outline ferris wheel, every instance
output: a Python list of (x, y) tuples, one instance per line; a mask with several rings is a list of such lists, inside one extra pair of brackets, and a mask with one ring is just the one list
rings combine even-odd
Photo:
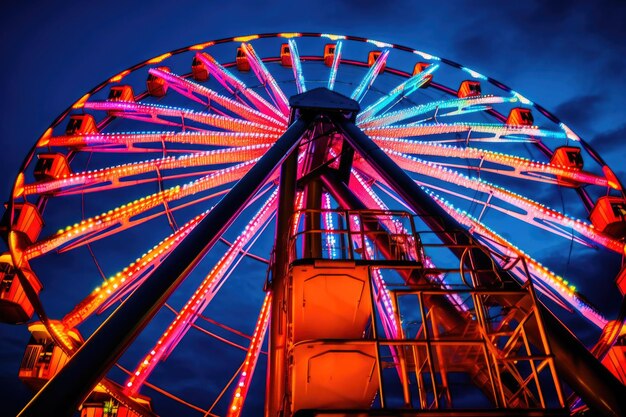
[[(402, 46), (358, 37), (312, 33), (278, 33), (227, 38), (178, 49), (130, 67), (93, 88), (60, 115), (35, 143), (17, 175), (2, 226), (10, 250), (0, 257), (0, 320), (27, 325), (31, 335), (18, 377), (36, 391), (52, 379), (31, 404), (56, 394), (53, 381), (64, 377), (91, 381), (65, 406), (86, 416), (177, 414), (202, 415), (289, 415), (308, 410), (317, 416), (336, 410), (392, 410), (515, 409), (547, 415), (611, 409), (624, 388), (626, 363), (623, 343), (626, 235), (626, 200), (621, 182), (600, 156), (556, 116), (508, 86), (452, 61)], [(584, 348), (585, 372), (573, 368), (565, 355), (571, 339)], [(608, 394), (594, 402), (594, 387), (585, 389), (575, 374), (605, 383)], [(589, 263), (603, 262), (612, 276), (594, 274)], [(607, 288), (602, 298), (595, 296), (598, 287)]]

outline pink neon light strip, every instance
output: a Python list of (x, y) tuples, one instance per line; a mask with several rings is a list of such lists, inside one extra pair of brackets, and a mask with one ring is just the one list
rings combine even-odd
[(511, 257), (523, 257), (526, 261), (532, 275), (551, 288), (587, 319), (596, 325), (600, 328), (604, 328), (608, 321), (604, 317), (585, 301), (584, 301), (576, 291), (575, 287), (571, 285), (565, 280), (552, 272), (547, 268), (543, 266), (521, 250), (493, 231), (483, 224), (466, 213), (463, 213), (456, 209), (449, 203), (440, 197), (430, 192), (431, 196), (437, 203), (460, 223), (469, 228), (471, 232), (476, 234), (496, 243), (501, 247), (506, 248), (502, 254)]
[(235, 391), (227, 412), (227, 417), (239, 417), (246, 399), (258, 359), (259, 358), (263, 342), (267, 329), (269, 321), (271, 308), (271, 292), (267, 292), (262, 307), (249, 347), (248, 352), (245, 358), (237, 383)]
[(250, 89), (227, 69), (223, 67), (220, 63), (207, 53), (199, 53), (195, 56), (205, 65), (212, 76), (226, 89), (237, 96), (242, 95), (260, 111), (280, 121), (287, 122), (287, 115), (284, 114), (254, 91)]
[(157, 68), (151, 68), (149, 73), (164, 79), (170, 87), (190, 98), (197, 101), (197, 97), (192, 93), (205, 97), (207, 101), (199, 100), (204, 105), (216, 103), (225, 109), (247, 120), (254, 122), (271, 125), (277, 127), (285, 127), (284, 121), (279, 121), (267, 114), (254, 109), (249, 106), (224, 96), (206, 87), (172, 73), (160, 70)]
[(267, 69), (250, 44), (242, 43), (241, 47), (247, 57), (251, 67), (259, 80), (262, 83), (269, 87), (270, 91), (275, 103), (284, 115), (289, 115), (289, 105), (286, 97), (276, 82), (272, 74)]

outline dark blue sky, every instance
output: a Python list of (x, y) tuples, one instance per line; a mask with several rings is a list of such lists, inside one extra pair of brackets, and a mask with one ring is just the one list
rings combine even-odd
[[(326, 5), (316, 1), (248, 1), (223, 2), (155, 2), (151, 6), (123, 1), (94, 2), (66, 0), (61, 6), (46, 2), (23, 2), (4, 7), (0, 16), (2, 65), (0, 69), (0, 79), (3, 104), (0, 116), (0, 138), (3, 148), (0, 166), (0, 194), (5, 200), (23, 158), (28, 150), (56, 116), (93, 86), (135, 63), (182, 46), (229, 36), (268, 32), (303, 31), (350, 34), (406, 45), (452, 60), (501, 81), (552, 111), (597, 149), (623, 180), (626, 176), (625, 158), (626, 116), (623, 97), (626, 90), (626, 3), (618, 1), (528, 1), (420, 2), (408, 0), (384, 0), (336, 1)], [(2, 387), (0, 415), (12, 415), (25, 403), (24, 390), (5, 389), (19, 384), (16, 373), (28, 335), (25, 328), (0, 325), (0, 383)]]

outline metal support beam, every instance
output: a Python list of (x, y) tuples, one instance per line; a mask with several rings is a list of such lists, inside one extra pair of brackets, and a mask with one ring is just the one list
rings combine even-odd
[[(556, 359), (555, 363), (559, 374), (590, 408), (604, 416), (615, 417), (626, 415), (626, 387), (617, 380), (560, 322), (548, 309), (540, 305), (551, 348)], [(465, 244), (471, 241), (469, 233), (451, 236), (445, 231), (461, 229), (454, 219), (440, 207), (397, 165), (366, 135), (353, 123), (344, 119), (336, 118), (336, 124), (356, 151), (368, 162), (377, 173), (428, 225), (440, 238), (445, 243), (454, 243), (455, 236), (457, 243)], [(540, 343), (538, 331), (529, 335), (535, 338), (534, 343)], [(496, 266), (500, 276), (505, 277), (509, 274)], [(509, 283), (516, 282), (511, 277)], [(459, 242), (460, 238), (468, 242)]]
[(269, 335), (268, 360), (266, 388), (265, 416), (278, 416), (280, 411), (283, 407), (286, 387), (287, 364), (286, 359), (287, 313), (287, 278), (290, 248), (289, 241), (294, 211), (296, 190), (298, 157), (297, 152), (293, 152), (281, 166), (274, 252), (274, 261), (271, 286), (272, 299)]
[(271, 174), (296, 148), (302, 135), (306, 131), (307, 123), (302, 119), (297, 119), (269, 150), (196, 227), (180, 245), (165, 259), (161, 265), (129, 298), (125, 300), (82, 346), (59, 373), (47, 383), (19, 414), (20, 417), (36, 417), (49, 416), (53, 417), (72, 416), (82, 402), (118, 359), (182, 281), (197, 265), (235, 219)]

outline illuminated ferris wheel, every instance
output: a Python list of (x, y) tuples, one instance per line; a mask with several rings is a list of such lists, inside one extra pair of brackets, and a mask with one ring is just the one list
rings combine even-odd
[[(590, 409), (603, 415), (618, 415), (626, 370), (623, 341), (625, 273), (626, 199), (620, 182), (596, 152), (553, 114), (501, 83), (454, 62), (410, 48), (356, 37), (308, 33), (282, 33), (222, 39), (175, 50), (135, 65), (95, 87), (62, 113), (37, 141), (19, 171), (2, 225), (10, 251), (0, 256), (0, 320), (26, 324), (31, 334), (18, 377), (34, 390), (41, 390), (21, 413), (31, 415), (72, 413), (80, 407), (81, 416), (150, 416), (164, 409), (183, 415), (317, 415), (398, 415), (416, 410), (444, 415), (567, 415)], [(606, 299), (594, 299), (594, 287), (608, 288)], [(613, 276), (594, 274), (599, 261)]]

